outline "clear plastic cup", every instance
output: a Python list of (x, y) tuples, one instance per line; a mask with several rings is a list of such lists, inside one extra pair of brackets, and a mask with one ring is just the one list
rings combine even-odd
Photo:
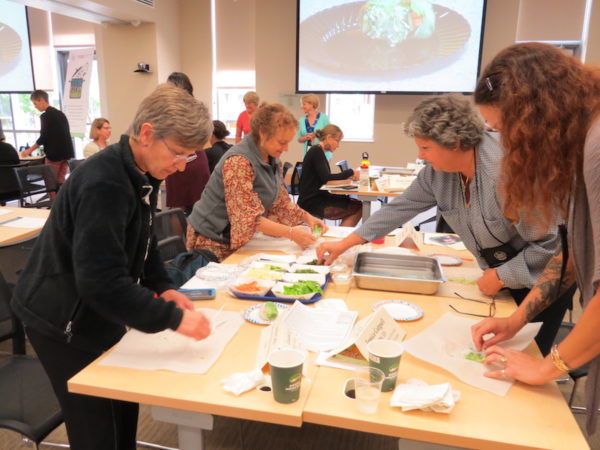
[(381, 394), (381, 388), (385, 377), (382, 371), (374, 367), (362, 367), (355, 369), (354, 374), (355, 400), (358, 411), (367, 414), (373, 414), (377, 412), (379, 401)]

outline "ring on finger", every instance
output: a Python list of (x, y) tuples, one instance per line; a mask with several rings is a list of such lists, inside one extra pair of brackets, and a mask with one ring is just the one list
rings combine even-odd
[(506, 375), (506, 371), (507, 370), (503, 369), (501, 371), (502, 378), (503, 376), (504, 378), (508, 375)]
[(505, 364), (509, 361), (508, 360), (505, 356), (501, 356), (499, 361), (501, 362), (499, 363)]

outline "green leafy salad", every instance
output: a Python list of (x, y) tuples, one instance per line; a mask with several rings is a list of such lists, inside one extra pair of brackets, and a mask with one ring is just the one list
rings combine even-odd
[(429, 0), (368, 0), (363, 7), (360, 21), (362, 31), (372, 39), (385, 39), (392, 48), (411, 37), (422, 39), (430, 38), (435, 29), (435, 13)]
[(314, 293), (323, 293), (322, 289), (318, 283), (314, 281), (299, 281), (289, 286), (283, 286), (283, 295), (302, 295)]
[(319, 272), (313, 269), (298, 269), (293, 272), (295, 273), (300, 273), (311, 274), (315, 274), (319, 273)]

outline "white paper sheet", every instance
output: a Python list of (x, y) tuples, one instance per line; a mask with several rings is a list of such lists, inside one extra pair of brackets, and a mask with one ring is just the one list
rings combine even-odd
[[(213, 333), (206, 339), (198, 341), (169, 330), (153, 334), (144, 333), (133, 329), (126, 333), (111, 353), (101, 361), (99, 365), (123, 367), (145, 370), (169, 370), (177, 372), (202, 374), (208, 371), (221, 354), (229, 340), (233, 337), (243, 323), (243, 319), (239, 312), (228, 311), (222, 310), (219, 315), (217, 321), (222, 324), (213, 329)], [(209, 319), (216, 314), (218, 310), (202, 308), (198, 310), (204, 313)]]
[(334, 226), (330, 226), (327, 232), (322, 235), (325, 237), (329, 237), (341, 239), (346, 237), (355, 231), (356, 227)]
[(0, 208), (0, 216), (6, 214), (8, 214), (14, 212), (14, 210), (2, 208)]
[(299, 253), (303, 250), (295, 242), (286, 238), (269, 236), (259, 232), (257, 232), (249, 242), (241, 248), (242, 250), (279, 251), (286, 253)]
[(21, 217), (17, 217), (13, 219), (9, 219), (4, 222), (0, 221), (0, 226), (19, 228), (25, 228), (34, 229), (43, 227), (46, 221), (46, 218)]
[(297, 301), (296, 301), (283, 320), (291, 332), (295, 335), (299, 342), (309, 350), (316, 351), (323, 351), (330, 350), (340, 345), (349, 335), (352, 329), (354, 323), (358, 315), (357, 311), (349, 311), (327, 310), (311, 308)]
[[(510, 379), (504, 380), (487, 378), (483, 374), (491, 368), (481, 363), (469, 360), (464, 357), (465, 350), (472, 346), (471, 327), (480, 319), (472, 319), (455, 315), (451, 313), (445, 313), (440, 319), (423, 331), (404, 343), (404, 349), (416, 357), (447, 370), (466, 383), (501, 396), (505, 396), (514, 381)], [(541, 323), (529, 323), (514, 337), (500, 344), (502, 347), (521, 350), (529, 345), (541, 327)]]

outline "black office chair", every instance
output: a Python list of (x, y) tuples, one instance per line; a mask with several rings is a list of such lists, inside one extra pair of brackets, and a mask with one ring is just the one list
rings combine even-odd
[(299, 194), (299, 185), (300, 179), (302, 172), (302, 162), (296, 162), (293, 170), (290, 184), (288, 188), (288, 192), (292, 195), (293, 200), (296, 201), (297, 197)]
[(59, 187), (56, 173), (53, 167), (47, 163), (43, 165), (39, 165), (19, 167), (13, 169), (15, 172), (19, 181), (21, 193), (20, 203), (22, 207), (47, 208), (52, 207), (53, 199), (48, 195), (57, 193)]
[(172, 260), (179, 254), (187, 251), (184, 239), (180, 236), (172, 236), (159, 240), (157, 244), (157, 248), (164, 263)]
[(70, 159), (69, 161), (68, 159), (69, 172), (71, 173), (82, 164), (85, 160), (86, 159)]
[(156, 214), (154, 220), (154, 232), (159, 242), (167, 238), (174, 236), (180, 236), (185, 243), (187, 224), (187, 219), (183, 210), (178, 208), (164, 210)]
[(347, 160), (341, 160), (341, 161), (334, 163), (338, 166), (340, 170), (340, 172), (344, 172), (344, 171), (349, 169), (349, 165)]
[[(9, 303), (11, 292), (4, 278), (0, 272), (0, 341), (12, 339), (13, 343), (13, 353), (6, 359), (0, 361), (0, 427), (19, 433), (34, 443), (36, 450), (44, 438), (60, 425), (63, 421), (62, 413), (48, 377), (40, 362), (36, 357), (25, 354), (25, 336), (23, 328), (10, 309)], [(44, 445), (53, 445), (45, 442)]]
[(3, 205), (8, 201), (19, 200), (21, 196), (21, 191), (19, 182), (15, 172), (14, 168), (27, 166), (27, 164), (20, 163), (22, 164), (6, 165), (0, 165), (0, 204)]

